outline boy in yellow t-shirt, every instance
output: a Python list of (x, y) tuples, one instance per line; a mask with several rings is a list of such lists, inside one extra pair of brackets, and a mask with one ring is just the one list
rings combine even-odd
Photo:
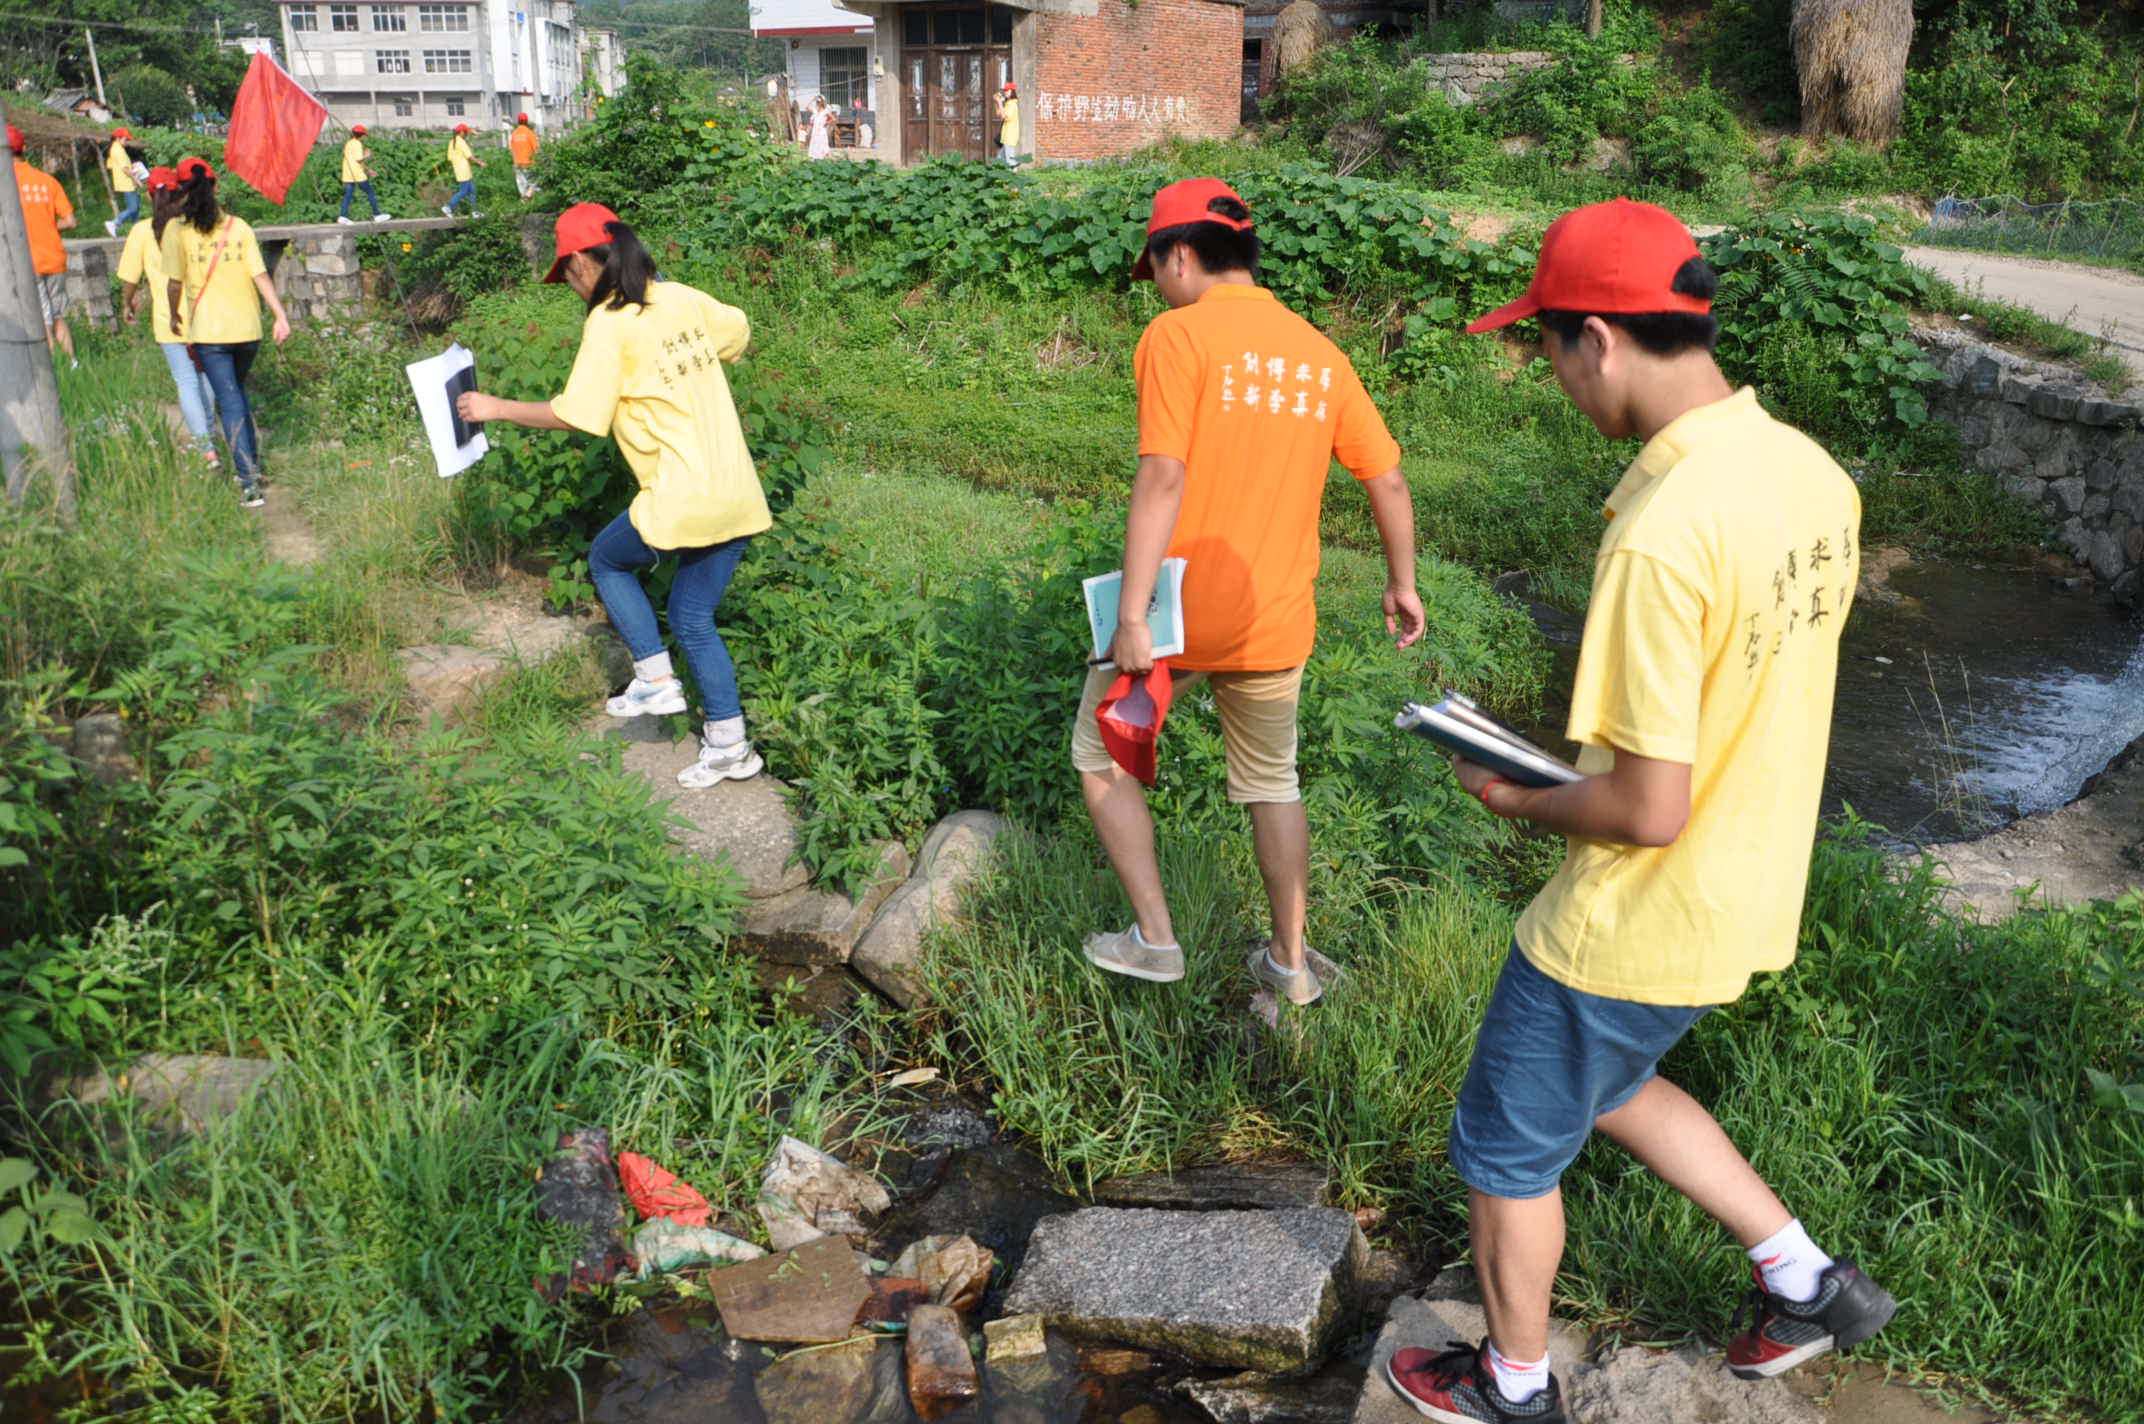
[(1713, 360), (1715, 277), (1686, 228), (1663, 208), (1621, 199), (1566, 213), (1546, 233), (1528, 293), (1467, 328), (1472, 333), (1538, 315), (1559, 385), (1605, 437), (1646, 442), (1609, 499), (1568, 724), (1584, 779), (1538, 790), (1514, 785), (1463, 759), (1456, 772), (1489, 811), (1566, 834), (1567, 861), (1521, 918), (1460, 1092), (1447, 1155), (1470, 1190), (1471, 1240), (1489, 1328), (1480, 1348), (1398, 1350), (1386, 1368), (1390, 1384), (1431, 1419), (1561, 1421), (1566, 1417), (1546, 1353), (1550, 1295), (1565, 1240), (1559, 1177), (1597, 1128), (1720, 1222), (1748, 1250), (1756, 1280), (1752, 1328), (1728, 1342), (1725, 1363), (1738, 1378), (1768, 1378), (1828, 1350), (1850, 1348), (1888, 1324), (1896, 1303), (1861, 1270), (1820, 1250), (1698, 1102), (1655, 1072), (1657, 1062), (1709, 1009), (1739, 997), (1753, 972), (1785, 969), (1794, 955), (1827, 748), (1840, 631), (1857, 581), (1859, 500), (1851, 480), (1821, 448), (1730, 386)]
[(468, 140), (471, 130), (467, 123), (457, 125), (448, 145), (447, 157), (458, 186), (451, 198), (442, 208), (443, 214), (452, 218), (456, 206), (467, 201), (469, 218), (481, 217), (475, 206), (475, 189), (472, 166), (489, 166), (486, 161), (476, 158)]
[(374, 189), (372, 172), (369, 167), (370, 152), (364, 142), (367, 131), (363, 124), (351, 126), (349, 135), (341, 149), (340, 179), (343, 189), (338, 223), (350, 224), (349, 212), (354, 194), (362, 190), (372, 210), (372, 219), (377, 222), (389, 220), (390, 215), (383, 211)]
[(134, 173), (134, 161), (125, 144), (132, 138), (130, 130), (122, 127), (113, 130), (105, 161), (112, 189), (121, 204), (114, 218), (105, 224), (107, 235), (116, 237), (121, 229), (139, 217), (141, 212), (139, 185)]

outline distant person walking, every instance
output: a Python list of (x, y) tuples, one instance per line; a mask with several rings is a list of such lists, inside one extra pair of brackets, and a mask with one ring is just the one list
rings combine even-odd
[(537, 190), (533, 180), (533, 165), (540, 148), (540, 138), (525, 112), (517, 114), (517, 120), (508, 142), (514, 166), (514, 176), (519, 196), (526, 201)]
[(1208, 681), (1218, 708), (1226, 752), (1228, 800), (1246, 807), (1271, 914), (1271, 939), (1252, 948), (1246, 967), (1255, 981), (1297, 1006), (1314, 1002), (1324, 991), (1305, 954), (1310, 840), (1297, 771), (1298, 699), (1315, 634), (1320, 510), (1331, 463), (1336, 459), (1362, 482), (1383, 547), (1388, 577), (1382, 600), (1387, 629), (1402, 649), (1421, 638), (1425, 613), (1416, 590), (1412, 502), (1395, 442), (1341, 349), (1256, 282), (1260, 248), (1249, 209), (1225, 182), (1201, 177), (1168, 185), (1156, 193), (1135, 280), (1151, 279), (1169, 309), (1148, 325), (1135, 350), (1139, 461), (1127, 516), (1118, 622), (1108, 654), (1115, 667), (1090, 669), (1072, 728), (1071, 756), (1094, 827), (1134, 911), (1128, 928), (1089, 936), (1083, 949), (1090, 962), (1110, 972), (1159, 983), (1183, 979), (1186, 966), (1161, 879), (1151, 818), (1141, 782), (1113, 760), (1097, 726), (1096, 710), (1119, 672), (1145, 676), (1156, 664), (1146, 614), (1165, 556), (1185, 559), (1181, 614), (1186, 646), (1170, 667), (1174, 689)]
[(831, 136), (834, 118), (823, 96), (815, 96), (813, 109), (809, 122), (807, 157), (813, 160), (829, 158), (831, 149)]
[(150, 171), (147, 182), (151, 204), (151, 219), (131, 228), (117, 268), (122, 287), (122, 318), (129, 323), (138, 320), (145, 296), (151, 311), (150, 331), (167, 363), (177, 391), (181, 413), (196, 452), (211, 466), (218, 464), (210, 423), (216, 409), (213, 391), (186, 342), (183, 314), (174, 317), (161, 246), (167, 228), (179, 216), (181, 203), (175, 169), (159, 166)]
[(453, 216), (456, 205), (466, 202), (468, 207), (467, 216), (473, 218), (482, 216), (477, 210), (473, 166), (489, 166), (486, 161), (476, 158), (468, 140), (471, 130), (467, 123), (457, 125), (448, 143), (447, 155), (451, 170), (457, 182), (457, 188), (447, 204), (443, 205), (442, 212), (449, 217)]
[(387, 221), (391, 216), (383, 211), (374, 188), (373, 173), (369, 166), (371, 154), (364, 141), (368, 131), (363, 124), (352, 126), (341, 151), (342, 202), (338, 222), (344, 224), (352, 223), (349, 215), (353, 196), (361, 190), (371, 208), (373, 221)]
[(190, 341), (212, 390), (246, 508), (265, 504), (256, 424), (245, 384), (263, 336), (259, 305), (264, 301), (274, 316), (272, 336), (279, 345), (290, 336), (290, 324), (252, 228), (243, 219), (222, 213), (216, 199), (217, 175), (206, 161), (189, 156), (178, 163), (179, 213), (164, 229), (160, 253), (166, 277), (170, 311), (167, 328), (173, 338)]
[(105, 158), (105, 164), (115, 196), (121, 205), (114, 218), (104, 225), (108, 236), (117, 236), (120, 229), (137, 219), (141, 213), (139, 187), (134, 171), (134, 161), (125, 144), (132, 138), (130, 130), (122, 127), (112, 131), (111, 142)]
[(1019, 108), (1016, 86), (1008, 80), (1002, 85), (998, 100), (999, 128), (999, 158), (1006, 166), (1012, 167), (1017, 165), (1017, 151), (1021, 136)]
[(634, 658), (634, 677), (606, 707), (617, 718), (683, 712), (686, 700), (638, 573), (668, 556), (678, 560), (668, 602), (669, 626), (692, 673), (702, 703), (699, 755), (676, 775), (681, 786), (698, 788), (757, 775), (764, 763), (748, 742), (734, 667), (714, 618), (750, 538), (773, 523), (723, 369), (742, 355), (750, 337), (746, 313), (683, 284), (657, 279), (652, 259), (632, 229), (601, 204), (583, 203), (566, 210), (556, 221), (556, 257), (544, 281), (568, 283), (587, 305), (581, 344), (564, 392), (548, 401), (511, 401), (474, 391), (458, 397), (457, 410), (466, 421), (504, 420), (527, 427), (614, 436), (641, 489), (634, 499), (591, 543), (588, 558), (595, 589)]
[(1895, 1301), (1853, 1264), (1823, 1251), (1696, 1099), (1657, 1073), (1657, 1062), (1711, 1009), (1739, 998), (1754, 973), (1785, 970), (1794, 959), (1831, 725), (1840, 636), (1857, 582), (1860, 503), (1853, 481), (1819, 445), (1765, 412), (1751, 388), (1734, 389), (1714, 363), (1716, 278), (1687, 229), (1665, 209), (1621, 199), (1568, 212), (1547, 229), (1526, 295), (1468, 326), (1475, 333), (1537, 316), (1556, 382), (1605, 438), (1644, 442), (1602, 508), (1605, 518), (1566, 731), (1581, 746), (1579, 782), (1536, 789), (1508, 783), (1472, 761), (1456, 761), (1458, 780), (1492, 813), (1565, 835), (1567, 860), (1519, 919), (1457, 1099), (1447, 1160), (1468, 1187), (1472, 1250), (1488, 1331), (1479, 1346), (1399, 1349), (1386, 1366), (1390, 1383), (1416, 1410), (1435, 1420), (1562, 1422), (1567, 1416), (1548, 1356), (1549, 1312), (1566, 1236), (1560, 1177), (1598, 1130), (1717, 1221), (1746, 1249), (1753, 1278), (1747, 1328), (1726, 1343), (1725, 1365), (1737, 1378), (1765, 1378), (1878, 1333), (1894, 1314)]
[(25, 139), (20, 130), (10, 123), (6, 131), (23, 213), (49, 348), (65, 352), (70, 370), (78, 365), (73, 340), (65, 315), (69, 306), (65, 286), (66, 252), (60, 233), (75, 228), (76, 219), (70, 200), (58, 180), (24, 161)]

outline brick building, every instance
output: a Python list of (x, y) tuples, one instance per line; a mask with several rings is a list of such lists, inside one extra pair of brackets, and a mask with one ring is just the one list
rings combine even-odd
[(1082, 161), (1125, 154), (1173, 136), (1192, 138), (1225, 137), (1237, 126), (1240, 108), (1243, 0), (1018, 0), (1015, 4), (950, 3), (946, 0), (841, 0), (842, 8), (871, 18), (871, 66), (880, 150), (885, 157), (908, 164), (942, 153), (983, 159), (995, 150), (997, 129), (991, 98), (1008, 79), (1021, 96), (1022, 150), (1041, 162)]

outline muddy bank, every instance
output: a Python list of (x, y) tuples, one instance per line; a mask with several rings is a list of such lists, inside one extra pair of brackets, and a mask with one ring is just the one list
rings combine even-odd
[(1951, 885), (1946, 898), (1954, 908), (1969, 909), (1985, 919), (2003, 918), (2019, 909), (2021, 892), (2033, 890), (2048, 903), (2069, 904), (2116, 897), (2144, 885), (2144, 738), (2137, 739), (2104, 770), (2086, 782), (2079, 797), (2067, 805), (2022, 819), (1986, 837), (1925, 848), (1942, 866)]

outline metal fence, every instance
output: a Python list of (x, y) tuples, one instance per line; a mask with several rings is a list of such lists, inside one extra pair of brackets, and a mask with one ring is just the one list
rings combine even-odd
[(1938, 200), (1927, 224), (1914, 234), (1912, 241), (1936, 246), (2004, 252), (2054, 258), (2072, 258), (2119, 264), (2144, 269), (2144, 202), (2124, 198), (2039, 204), (2027, 203), (2011, 194), (1979, 198), (1946, 196)]

